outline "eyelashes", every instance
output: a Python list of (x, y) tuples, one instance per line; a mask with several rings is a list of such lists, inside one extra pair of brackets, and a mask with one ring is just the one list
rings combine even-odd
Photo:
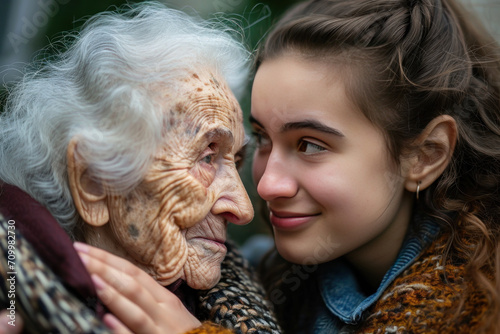
[(310, 155), (322, 152), (326, 150), (326, 148), (318, 144), (302, 139), (301, 139), (298, 145), (298, 151)]
[(211, 164), (213, 160), (214, 155), (212, 154), (208, 155), (207, 154), (204, 158), (203, 157), (201, 161), (207, 164)]
[(202, 158), (200, 160), (203, 164), (213, 165), (215, 159), (219, 153), (219, 149), (217, 144), (215, 143), (210, 143), (207, 147), (203, 152), (202, 154)]
[(200, 161), (206, 164), (213, 164), (213, 163), (215, 159), (218, 154), (218, 149), (216, 144), (214, 143), (210, 143), (212, 144), (209, 144), (202, 154), (202, 159), (201, 157)]
[(256, 147), (260, 149), (266, 147), (270, 146), (272, 143), (268, 136), (260, 132), (257, 132), (255, 131), (250, 134), (252, 134), (253, 142), (255, 143)]
[[(211, 166), (215, 165), (216, 160), (220, 153), (220, 151), (217, 143), (210, 143), (204, 151), (201, 156), (202, 156), (199, 161), (203, 164), (209, 165)], [(246, 152), (247, 145), (245, 144), (234, 156), (234, 161), (236, 169), (240, 170), (243, 165), (245, 160)]]
[[(297, 144), (294, 144), (297, 151), (304, 154), (308, 155), (312, 155), (320, 153), (326, 151), (327, 149), (326, 147), (318, 143), (319, 141), (312, 138), (308, 139), (302, 137), (298, 139)], [(252, 134), (253, 141), (255, 145), (258, 150), (264, 151), (272, 147), (272, 142), (270, 138), (265, 134), (255, 130)]]
[(216, 175), (216, 162), (219, 151), (218, 147), (216, 143), (211, 143), (204, 149), (196, 163), (194, 167), (190, 171), (205, 187), (209, 187), (214, 180)]

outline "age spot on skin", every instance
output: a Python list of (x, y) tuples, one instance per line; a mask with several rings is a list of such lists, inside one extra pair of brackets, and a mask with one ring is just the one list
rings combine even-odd
[(135, 239), (137, 239), (139, 235), (139, 231), (135, 225), (136, 224), (130, 224), (128, 227), (128, 231), (131, 236)]
[(163, 122), (162, 135), (165, 136), (171, 129), (175, 129), (178, 125), (178, 121), (176, 117), (174, 115), (178, 114), (177, 113), (175, 110), (171, 110), (168, 116), (164, 117)]
[(181, 102), (178, 102), (175, 107), (175, 112), (181, 114), (183, 114), (185, 112), (186, 108), (185, 109), (185, 104)]
[(213, 85), (214, 83), (216, 87), (219, 88), (220, 84), (217, 79), (214, 78), (216, 77), (211, 76), (211, 80), (210, 81)]
[(195, 126), (197, 127), (187, 127), (189, 128), (185, 129), (184, 134), (185, 134), (189, 136), (193, 136), (197, 135), (201, 128), (200, 126)]

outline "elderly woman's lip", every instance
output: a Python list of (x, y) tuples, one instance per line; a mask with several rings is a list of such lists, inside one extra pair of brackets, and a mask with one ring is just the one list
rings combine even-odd
[(221, 239), (208, 239), (218, 243), (223, 244), (225, 243), (225, 240)]
[(198, 237), (198, 239), (202, 239), (213, 242), (224, 245), (225, 241), (225, 239), (208, 238), (206, 237)]

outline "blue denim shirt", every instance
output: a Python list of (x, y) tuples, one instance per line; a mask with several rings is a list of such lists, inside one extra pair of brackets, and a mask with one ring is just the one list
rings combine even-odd
[(340, 259), (326, 263), (319, 268), (318, 277), (319, 288), (323, 302), (317, 315), (313, 328), (313, 333), (349, 333), (352, 326), (357, 324), (363, 317), (363, 313), (381, 297), (389, 285), (394, 281), (396, 277), (409, 267), (429, 244), (435, 239), (439, 232), (439, 226), (429, 218), (421, 219), (416, 218), (419, 223), (418, 232), (406, 238), (395, 262), (382, 279), (381, 284), (373, 295), (366, 295), (357, 280), (355, 274), (350, 266)]

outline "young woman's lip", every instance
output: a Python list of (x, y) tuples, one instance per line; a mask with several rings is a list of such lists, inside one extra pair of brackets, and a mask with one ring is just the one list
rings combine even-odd
[(272, 210), (270, 210), (273, 215), (280, 218), (286, 218), (305, 217), (316, 216), (320, 214), (318, 213), (314, 214), (304, 213), (299, 213), (284, 211), (277, 211), (270, 209)]
[(309, 222), (315, 217), (319, 215), (319, 213), (315, 214), (298, 213), (281, 211), (275, 211), (271, 210), (270, 219), (272, 225), (277, 228), (284, 229), (294, 229), (299, 227)]

